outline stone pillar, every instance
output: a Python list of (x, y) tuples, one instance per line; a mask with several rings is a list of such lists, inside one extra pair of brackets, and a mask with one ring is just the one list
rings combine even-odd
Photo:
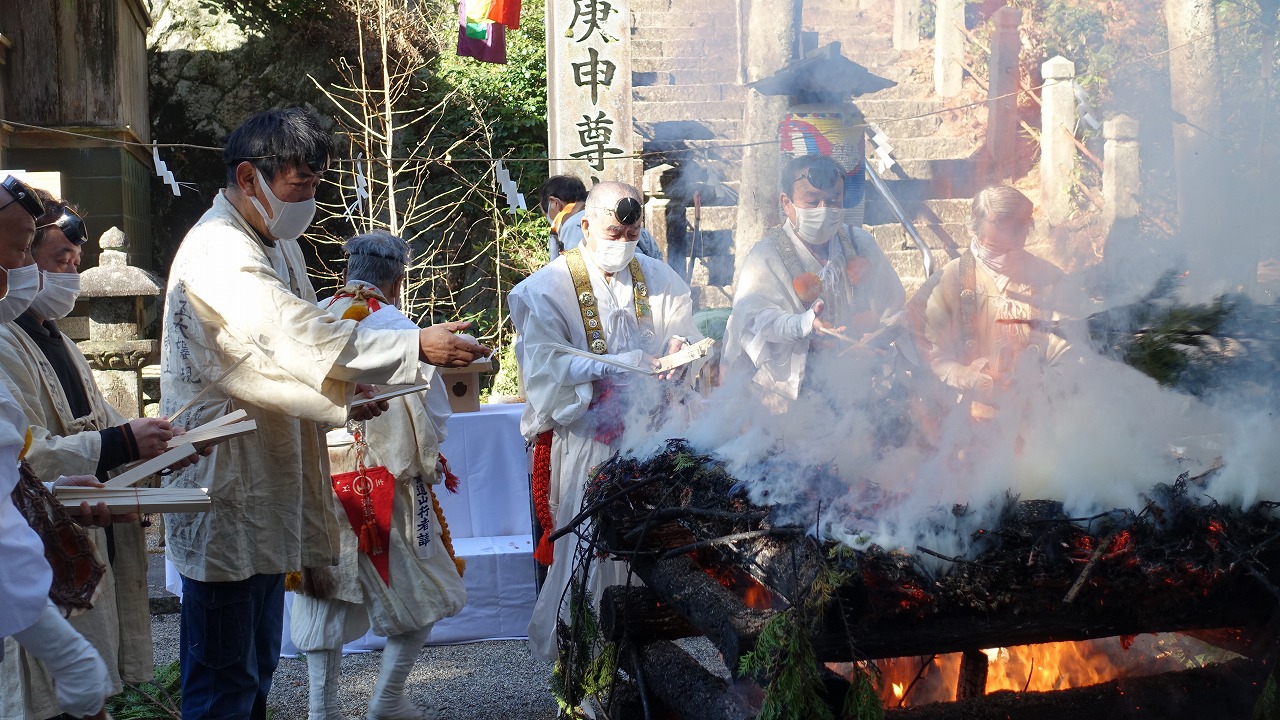
[(1103, 131), (1105, 140), (1103, 163), (1103, 221), (1109, 237), (1118, 224), (1135, 223), (1139, 212), (1138, 198), (1141, 180), (1139, 148), (1137, 140), (1139, 127), (1138, 121), (1123, 114), (1104, 122)]
[(591, 12), (577, 12), (585, 4), (571, 0), (549, 0), (546, 9), (548, 104), (548, 134), (551, 174), (576, 175), (590, 186), (601, 180), (621, 181), (640, 186), (642, 165), (635, 156), (638, 149), (632, 119), (631, 64), (631, 33), (632, 17), (628, 0), (615, 0), (590, 4)]
[(963, 78), (963, 69), (960, 64), (965, 55), (964, 37), (961, 30), (965, 22), (965, 0), (936, 0), (935, 31), (934, 81), (936, 94), (941, 97), (954, 97), (961, 92)]
[(991, 55), (989, 66), (987, 145), (992, 163), (992, 180), (1000, 180), (1012, 177), (1015, 169), (1017, 144), (1019, 140), (1018, 125), (1018, 94), (1020, 73), (1019, 62), (1021, 43), (1019, 32), (1022, 10), (1011, 7), (1003, 7), (994, 14), (994, 31), (991, 37)]
[(1076, 121), (1075, 97), (1072, 83), (1075, 76), (1075, 63), (1061, 56), (1056, 56), (1042, 64), (1043, 87), (1042, 92), (1041, 161), (1042, 207), (1050, 224), (1060, 224), (1068, 218), (1072, 210), (1070, 192), (1076, 152), (1074, 144), (1067, 134)]
[(685, 257), (687, 251), (681, 238), (673, 238), (671, 230), (671, 211), (677, 207), (667, 193), (667, 182), (676, 176), (679, 171), (674, 166), (665, 163), (644, 171), (641, 190), (646, 199), (644, 206), (644, 226), (651, 234), (667, 263), (680, 272), (686, 264)]
[(159, 340), (144, 338), (144, 301), (162, 294), (164, 283), (151, 273), (128, 265), (125, 249), (128, 243), (123, 232), (113, 226), (100, 239), (101, 254), (97, 266), (81, 273), (81, 303), (87, 305), (89, 321), (89, 340), (77, 344), (89, 362), (96, 382), (107, 400), (126, 418), (136, 418), (142, 415), (141, 367), (158, 361)]
[[(734, 241), (734, 257), (743, 259), (768, 228), (779, 223), (779, 149), (777, 143), (777, 125), (788, 109), (788, 98), (783, 96), (766, 96), (753, 89), (747, 89), (741, 142), (745, 143), (740, 173), (741, 182)], [(763, 79), (781, 70), (794, 55), (797, 39), (797, 26), (792, 0), (743, 0), (749, 9), (746, 28), (745, 66), (745, 83)]]
[(920, 20), (921, 0), (894, 0), (893, 36), (893, 48), (899, 50), (915, 50), (920, 44)]

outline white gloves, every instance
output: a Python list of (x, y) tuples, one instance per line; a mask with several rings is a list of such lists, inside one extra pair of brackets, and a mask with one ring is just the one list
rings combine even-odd
[(112, 685), (104, 662), (98, 653), (60, 614), (53, 602), (49, 601), (43, 613), (34, 625), (13, 635), (14, 639), (29, 653), (44, 663), (54, 682), (57, 705), (64, 713), (76, 717), (94, 716), (103, 708), (106, 698), (112, 693)]
[(990, 392), (993, 387), (993, 377), (981, 371), (987, 366), (988, 358), (978, 358), (966, 366), (958, 365), (952, 369), (947, 380), (948, 384), (960, 390), (975, 390), (981, 392)]

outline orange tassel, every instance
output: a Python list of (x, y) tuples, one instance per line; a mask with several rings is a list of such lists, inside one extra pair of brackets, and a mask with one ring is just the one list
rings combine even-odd
[(453, 560), (458, 573), (461, 578), (464, 574), (466, 563), (464, 558), (457, 557), (452, 542), (451, 534), (441, 506), (432, 488), (428, 484), (427, 488), (431, 498), (434, 512), (441, 529), (441, 540), (448, 554)]
[(285, 574), (285, 591), (296, 592), (302, 587), (302, 575), (300, 571), (294, 571)]

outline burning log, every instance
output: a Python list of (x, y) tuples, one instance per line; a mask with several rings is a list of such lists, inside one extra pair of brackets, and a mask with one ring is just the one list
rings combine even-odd
[[(1268, 502), (1243, 511), (1192, 498), (1186, 478), (1153, 488), (1146, 508), (1105, 513), (1089, 518), (1067, 518), (1060, 503), (1010, 497), (998, 518), (972, 536), (973, 553), (968, 558), (950, 558), (921, 547), (916, 554), (871, 546), (861, 551), (833, 543), (821, 545), (801, 532), (772, 522), (777, 510), (753, 507), (720, 463), (673, 440), (667, 451), (647, 460), (616, 458), (599, 467), (586, 501), (599, 531), (595, 552), (627, 559), (647, 588), (610, 588), (600, 609), (607, 639), (641, 649), (642, 684), (657, 694), (668, 672), (650, 665), (673, 649), (656, 638), (687, 636), (695, 628), (716, 646), (734, 676), (744, 655), (760, 647), (767, 626), (776, 618), (822, 606), (826, 611), (787, 626), (805, 629), (814, 662), (825, 663), (969, 651), (973, 661), (987, 658), (975, 649), (1205, 628), (1242, 627), (1254, 635), (1277, 610), (1280, 571), (1280, 523)], [(665, 702), (683, 717), (706, 717), (701, 700), (684, 705), (699, 693), (682, 691)], [(969, 662), (967, 695), (981, 695), (985, 662)], [(702, 678), (688, 681), (707, 693), (721, 687)], [(1098, 693), (1134, 697), (1127, 684)], [(926, 553), (947, 561), (943, 569), (921, 562)], [(1178, 681), (1191, 688), (1202, 675), (1192, 674)]]
[(751, 609), (739, 598), (696, 565), (690, 557), (683, 556), (658, 562), (640, 557), (633, 559), (632, 569), (659, 598), (686, 618), (714, 643), (731, 667), (736, 667), (737, 659), (753, 648), (756, 640), (771, 616), (771, 612)]
[(1106, 718), (1110, 720), (1127, 720), (1137, 718), (1214, 718), (1218, 720), (1247, 720), (1252, 717), (1253, 707), (1266, 673), (1260, 666), (1244, 659), (1221, 664), (1147, 677), (1118, 680), (1085, 687), (1047, 692), (1018, 692), (1004, 691), (951, 703), (936, 703), (885, 712), (886, 720), (1077, 720), (1081, 718)]
[[(657, 641), (639, 650), (640, 667), (631, 666), (632, 673), (644, 678), (646, 691), (668, 708), (677, 709), (697, 708), (695, 717), (703, 720), (750, 720), (756, 717), (756, 711), (736, 693), (732, 692), (725, 680), (712, 674), (683, 650), (668, 641)], [(683, 718), (691, 716), (682, 713)]]
[(636, 644), (641, 645), (660, 640), (669, 640), (702, 635), (701, 631), (661, 599), (651, 588), (613, 586), (604, 591), (599, 611), (600, 626), (604, 638), (612, 642), (618, 642), (627, 639)]

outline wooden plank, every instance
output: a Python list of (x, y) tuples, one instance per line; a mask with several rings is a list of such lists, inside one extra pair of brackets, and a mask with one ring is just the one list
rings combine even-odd
[(168, 442), (168, 448), (178, 447), (183, 444), (191, 444), (200, 449), (237, 437), (254, 432), (257, 428), (255, 420), (246, 420), (225, 425), (210, 428), (206, 426), (172, 438)]
[(186, 432), (192, 433), (201, 431), (240, 421), (247, 417), (247, 411), (243, 409), (237, 409), (196, 427), (186, 429)]
[(138, 464), (105, 483), (106, 487), (129, 487), (141, 480), (196, 453), (196, 448), (190, 442), (185, 444), (175, 447), (156, 457)]
[(55, 497), (65, 505), (77, 506), (84, 501), (96, 506), (100, 501), (117, 514), (132, 512), (144, 513), (167, 512), (207, 512), (212, 504), (207, 492), (201, 488), (108, 488), (63, 487), (55, 489)]
[(368, 404), (412, 394), (423, 392), (431, 387), (426, 384), (421, 385), (404, 386), (381, 392), (370, 398), (358, 399), (352, 402), (352, 407), (357, 407)]

